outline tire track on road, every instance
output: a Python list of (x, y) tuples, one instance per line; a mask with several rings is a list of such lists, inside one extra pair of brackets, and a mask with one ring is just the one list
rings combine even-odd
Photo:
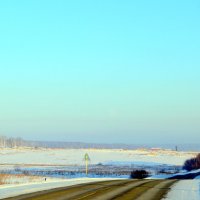
[(167, 181), (169, 180), (154, 180), (156, 181), (152, 181), (131, 189), (125, 193), (118, 195), (118, 197), (114, 198), (111, 199), (114, 200), (134, 200), (132, 199), (139, 200), (158, 200), (162, 199), (165, 194), (166, 194), (170, 187), (175, 181), (176, 180)]
[[(113, 188), (109, 188), (111, 189), (106, 192), (108, 193), (102, 194), (98, 194), (98, 196), (97, 197), (93, 196), (92, 198), (86, 200), (93, 200), (91, 199), (100, 200), (114, 200), (121, 199), (125, 200), (126, 198), (123, 197), (123, 195), (133, 190), (135, 191), (136, 190), (139, 188), (144, 188), (145, 185), (150, 184), (157, 182), (158, 181), (152, 180), (141, 180), (143, 181), (139, 181), (133, 182), (129, 184), (122, 187)], [(131, 200), (134, 199), (131, 195)], [(85, 200), (87, 199), (82, 199)]]

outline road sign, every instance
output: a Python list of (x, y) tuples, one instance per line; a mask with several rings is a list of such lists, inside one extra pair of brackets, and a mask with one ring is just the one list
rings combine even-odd
[(88, 163), (90, 160), (90, 158), (87, 152), (84, 156), (85, 163), (86, 169), (85, 168), (86, 176), (88, 175)]

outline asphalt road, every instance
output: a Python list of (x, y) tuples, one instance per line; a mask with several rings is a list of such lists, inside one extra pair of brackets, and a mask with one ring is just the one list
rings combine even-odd
[(4, 200), (135, 200), (158, 200), (162, 199), (172, 185), (177, 180), (114, 180), (112, 181), (105, 181), (92, 183), (82, 184), (71, 186), (44, 191), (23, 195), (17, 197), (7, 198)]

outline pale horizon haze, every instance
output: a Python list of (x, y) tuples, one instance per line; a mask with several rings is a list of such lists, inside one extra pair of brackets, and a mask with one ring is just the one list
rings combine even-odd
[(105, 143), (198, 143), (200, 139), (200, 14), (200, 1), (172, 0), (165, 1), (129, 0), (122, 1), (116, 0), (107, 0), (97, 1), (87, 0), (83, 1), (45, 0), (9, 0), (0, 2), (0, 135), (11, 137), (22, 137), (30, 140), (71, 141)]

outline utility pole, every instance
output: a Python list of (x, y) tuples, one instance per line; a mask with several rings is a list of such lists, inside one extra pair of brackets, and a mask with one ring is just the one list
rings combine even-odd
[(176, 151), (178, 151), (178, 146), (175, 146)]
[(86, 177), (88, 174), (88, 163), (90, 160), (90, 158), (87, 152), (84, 156), (85, 165), (85, 169)]

